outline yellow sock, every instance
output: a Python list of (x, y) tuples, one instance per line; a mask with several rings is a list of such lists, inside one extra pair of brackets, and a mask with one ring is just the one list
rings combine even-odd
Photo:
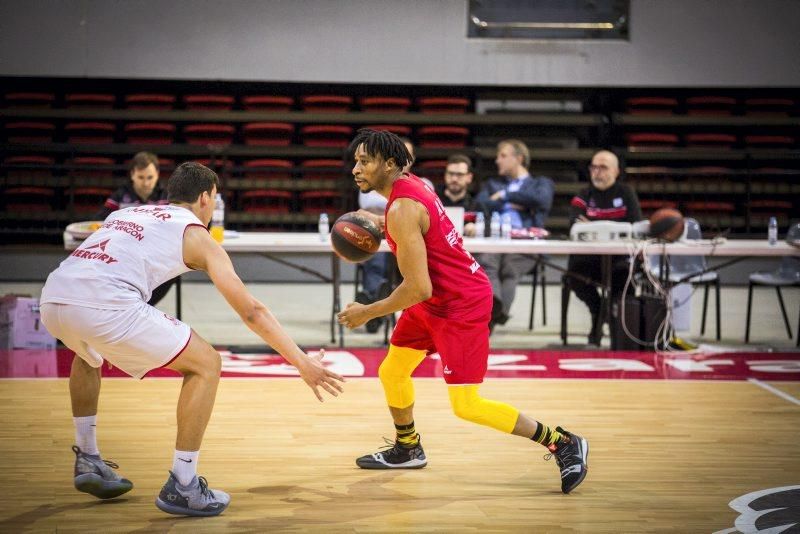
[(399, 425), (395, 424), (398, 442), (405, 447), (410, 448), (417, 446), (419, 443), (419, 434), (416, 432), (413, 420), (409, 425)]
[(556, 430), (554, 430), (538, 421), (538, 427), (531, 439), (549, 448), (565, 438), (565, 436)]

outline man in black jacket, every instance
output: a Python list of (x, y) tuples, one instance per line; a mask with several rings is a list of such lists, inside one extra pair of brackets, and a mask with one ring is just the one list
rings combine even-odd
[[(547, 217), (551, 209), (554, 195), (554, 183), (550, 178), (543, 176), (532, 176), (528, 169), (530, 162), (530, 154), (527, 146), (521, 141), (514, 139), (507, 139), (498, 143), (495, 163), (497, 167), (499, 177), (489, 179), (483, 186), (476, 200), (486, 214), (486, 225), (489, 226), (492, 212), (497, 212), (510, 217), (512, 229), (535, 227), (543, 228)], [(504, 324), (510, 317), (509, 313), (519, 279), (534, 268), (537, 261), (536, 256), (525, 254), (481, 254), (477, 259), (486, 272), (492, 284), (495, 299), (492, 316), (491, 329), (496, 324)]]
[[(643, 218), (637, 195), (628, 185), (618, 182), (620, 171), (619, 161), (616, 155), (606, 150), (601, 150), (593, 156), (589, 169), (591, 185), (571, 199), (570, 223), (603, 220), (626, 222), (637, 222)], [(571, 289), (586, 304), (590, 311), (593, 325), (588, 337), (589, 344), (599, 345), (602, 339), (602, 323), (601, 314), (602, 300), (595, 286), (570, 276), (568, 283)], [(568, 267), (569, 271), (599, 282), (602, 280), (602, 258), (598, 256), (582, 255), (569, 256)], [(615, 255), (612, 259), (611, 288), (611, 299), (619, 298), (629, 271), (629, 258)]]

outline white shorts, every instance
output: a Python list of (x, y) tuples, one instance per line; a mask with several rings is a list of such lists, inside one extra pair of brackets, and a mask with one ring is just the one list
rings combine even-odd
[(93, 367), (100, 367), (104, 359), (131, 376), (140, 379), (149, 371), (167, 365), (179, 355), (188, 344), (191, 336), (191, 327), (143, 302), (139, 305), (119, 310), (99, 309), (69, 304), (45, 303), (41, 305), (41, 320), (49, 332)]

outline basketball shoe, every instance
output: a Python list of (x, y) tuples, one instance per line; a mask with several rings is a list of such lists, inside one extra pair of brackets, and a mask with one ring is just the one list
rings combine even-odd
[(118, 465), (112, 461), (104, 460), (96, 455), (89, 455), (85, 453), (76, 445), (71, 448), (76, 455), (74, 470), (74, 487), (82, 492), (88, 493), (101, 499), (109, 499), (117, 497), (131, 490), (133, 486), (131, 481), (122, 477), (112, 470), (118, 469)]
[(581, 437), (568, 432), (557, 426), (556, 430), (568, 438), (568, 440), (563, 440), (548, 447), (551, 452), (544, 456), (544, 460), (548, 460), (555, 455), (556, 462), (560, 470), (562, 483), (561, 487), (563, 494), (568, 494), (582, 482), (587, 474), (588, 444), (587, 440)]
[(199, 516), (213, 516), (218, 515), (226, 509), (230, 501), (230, 495), (220, 490), (213, 490), (209, 489), (205, 478), (196, 476), (192, 480), (187, 486), (182, 486), (171, 471), (169, 478), (156, 500), (156, 506), (164, 512), (176, 515)]
[(356, 463), (361, 469), (419, 469), (427, 466), (427, 460), (420, 441), (416, 446), (409, 448), (405, 447), (397, 441), (393, 442), (384, 437), (388, 446), (378, 452), (357, 458)]

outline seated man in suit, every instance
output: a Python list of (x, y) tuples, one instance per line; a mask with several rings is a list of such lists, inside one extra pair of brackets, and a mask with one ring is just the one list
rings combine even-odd
[[(590, 185), (571, 199), (570, 223), (603, 220), (609, 220), (633, 223), (642, 219), (642, 214), (636, 193), (628, 185), (619, 182), (620, 172), (619, 160), (615, 154), (606, 150), (601, 150), (594, 155), (589, 166)], [(602, 300), (596, 286), (573, 277), (568, 277), (569, 288), (588, 306), (592, 319), (592, 328), (588, 336), (588, 344), (599, 345), (602, 339), (602, 324), (606, 318), (602, 318)], [(571, 255), (568, 261), (568, 269), (570, 273), (575, 273), (599, 282), (602, 280), (602, 258), (598, 256), (582, 255)], [(622, 256), (616, 256), (612, 258), (611, 299), (618, 298), (626, 281), (629, 269), (629, 258)]]
[[(551, 209), (554, 195), (554, 182), (546, 176), (532, 176), (529, 171), (530, 155), (528, 148), (523, 142), (515, 139), (508, 139), (500, 142), (497, 147), (496, 164), (499, 176), (488, 180), (483, 186), (477, 197), (477, 202), (489, 217), (494, 211), (510, 217), (512, 229), (535, 227), (544, 227), (545, 221)], [(510, 318), (509, 314), (519, 280), (536, 265), (537, 256), (528, 254), (497, 254), (485, 253), (476, 257), (486, 272), (493, 287), (494, 302), (490, 327), (494, 328), (495, 324), (504, 324)]]

